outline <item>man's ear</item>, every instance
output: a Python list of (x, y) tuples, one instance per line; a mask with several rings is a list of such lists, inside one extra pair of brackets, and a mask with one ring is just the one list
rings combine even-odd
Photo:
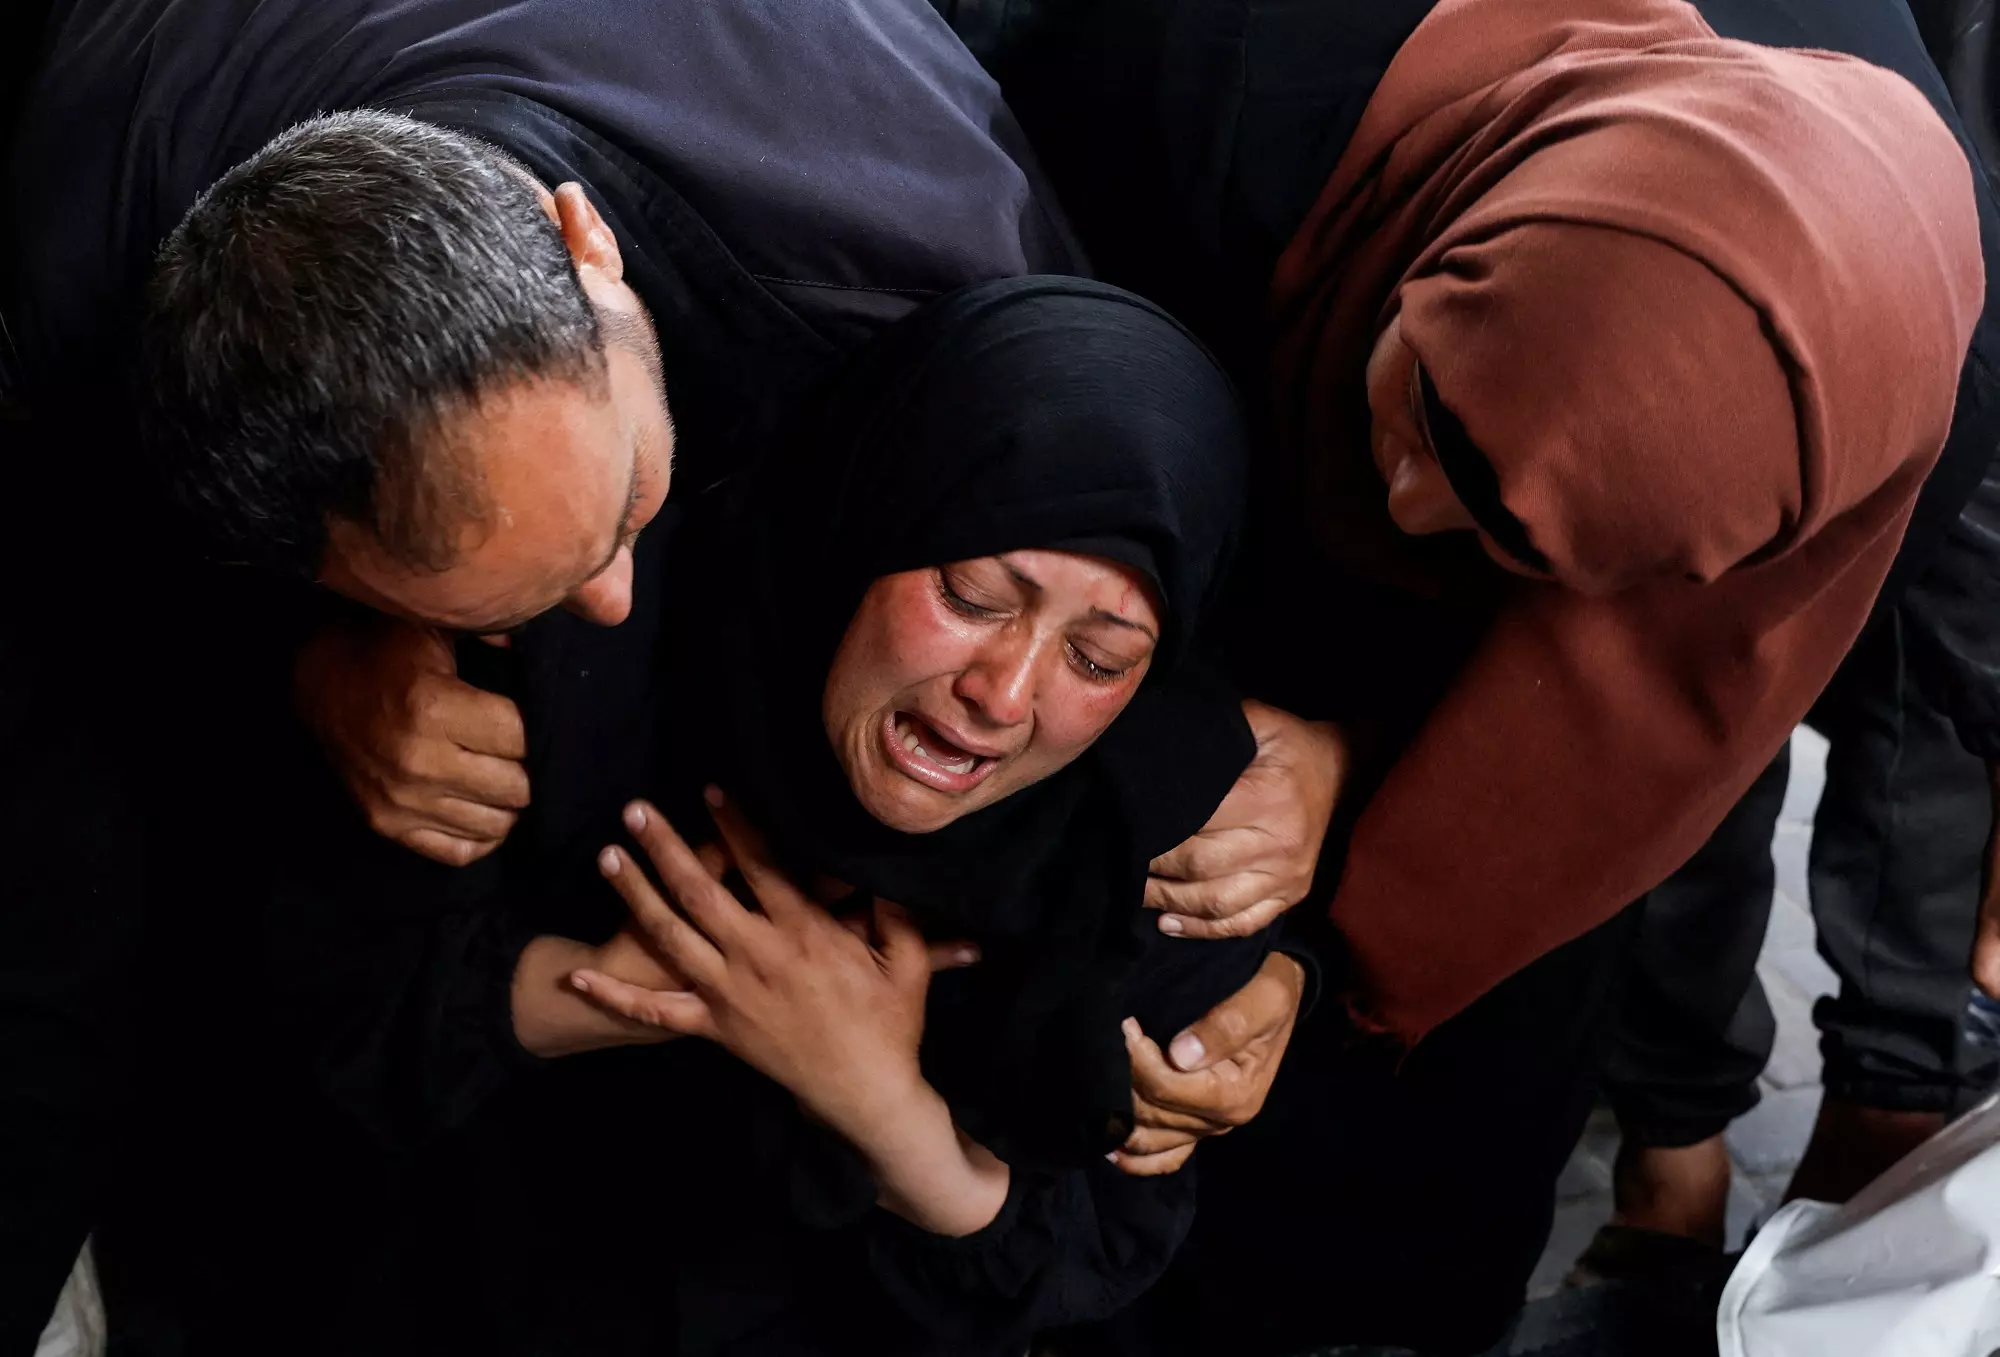
[(615, 237), (579, 184), (568, 181), (554, 190), (554, 216), (577, 270), (594, 269), (609, 282), (622, 281), (622, 260)]

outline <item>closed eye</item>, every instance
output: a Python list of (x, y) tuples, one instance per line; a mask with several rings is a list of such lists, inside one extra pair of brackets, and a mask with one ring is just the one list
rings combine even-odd
[(937, 585), (941, 599), (954, 611), (969, 618), (988, 619), (1002, 615), (1000, 610), (977, 603), (961, 594), (954, 586), (947, 572), (941, 568), (935, 572)]
[(1066, 647), (1073, 666), (1089, 681), (1101, 683), (1113, 683), (1128, 676), (1139, 662), (1118, 663), (1095, 660), (1075, 643), (1070, 641)]

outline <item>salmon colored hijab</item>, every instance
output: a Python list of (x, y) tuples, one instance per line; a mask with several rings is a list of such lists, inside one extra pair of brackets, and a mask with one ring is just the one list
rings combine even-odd
[(1959, 371), (1984, 295), (1972, 177), (1957, 143), (1922, 95), (1898, 76), (1848, 57), (1722, 40), (1680, 0), (1444, 0), (1397, 54), (1317, 205), (1276, 272), (1278, 420), (1298, 478), (1331, 550), (1390, 578), (1425, 550), (1393, 528), (1371, 456), (1364, 366), (1391, 318), (1493, 474), (1503, 503), (1543, 559), (1545, 580), (1514, 583), (1480, 647), (1362, 815), (1332, 910), (1357, 963), (1352, 1002), (1364, 1022), (1413, 1040), (1530, 960), (1613, 915), (1690, 857), (1807, 710), (1862, 626), (1949, 426)]

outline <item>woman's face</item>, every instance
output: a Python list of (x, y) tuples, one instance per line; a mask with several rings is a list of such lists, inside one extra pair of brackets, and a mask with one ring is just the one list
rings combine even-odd
[(1476, 528), (1475, 520), (1456, 495), (1433, 450), (1426, 429), (1415, 353), (1402, 339), (1399, 315), (1381, 332), (1365, 372), (1371, 416), (1371, 448), (1376, 465), (1388, 489), (1388, 508), (1391, 518), (1404, 532), (1415, 536)]
[(1140, 683), (1155, 651), (1160, 623), (1148, 586), (1136, 571), (1103, 559), (1059, 551), (1024, 550), (881, 577), (866, 593), (834, 658), (822, 699), (825, 730), (858, 800), (879, 822), (906, 833), (931, 832), (1047, 777), (1077, 758), (1118, 716)]

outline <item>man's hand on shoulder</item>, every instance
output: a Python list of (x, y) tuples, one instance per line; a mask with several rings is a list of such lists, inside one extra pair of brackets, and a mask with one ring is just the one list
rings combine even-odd
[(1245, 701), (1244, 710), (1258, 743), (1256, 756), (1202, 831), (1152, 862), (1145, 903), (1161, 913), (1161, 931), (1188, 938), (1243, 937), (1269, 926), (1307, 894), (1349, 761), (1342, 733), (1330, 723), (1307, 721), (1261, 702)]
[(1125, 1033), (1134, 1076), (1135, 1130), (1111, 1161), (1133, 1177), (1173, 1173), (1183, 1166), (1200, 1140), (1244, 1125), (1261, 1111), (1296, 1024), (1305, 988), (1305, 969), (1293, 957), (1273, 952), (1251, 982), (1172, 1040), (1166, 1052), (1131, 1019)]
[(377, 833), (445, 865), (465, 865), (487, 855), (503, 841), (529, 800), (524, 726), (514, 702), (461, 681), (450, 644), (435, 631), (393, 618), (336, 621), (303, 646), (294, 669), (297, 710)]

